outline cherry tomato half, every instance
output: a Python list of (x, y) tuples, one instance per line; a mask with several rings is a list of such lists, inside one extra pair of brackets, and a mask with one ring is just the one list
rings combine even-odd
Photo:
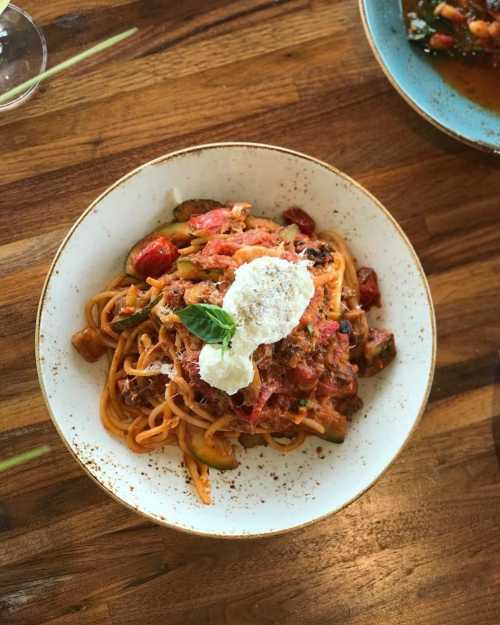
[(146, 243), (137, 253), (133, 261), (135, 271), (140, 277), (144, 278), (151, 277), (156, 278), (168, 271), (179, 255), (177, 248), (168, 238), (161, 235), (158, 235)]

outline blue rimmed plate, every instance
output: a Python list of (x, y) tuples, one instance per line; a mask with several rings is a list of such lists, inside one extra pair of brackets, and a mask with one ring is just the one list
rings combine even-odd
[(500, 114), (486, 109), (466, 98), (447, 84), (425, 56), (423, 52), (407, 41), (402, 8), (399, 0), (359, 0), (362, 19), (369, 42), (377, 59), (388, 78), (396, 89), (417, 112), (434, 125), (455, 138), (477, 147), (500, 154)]

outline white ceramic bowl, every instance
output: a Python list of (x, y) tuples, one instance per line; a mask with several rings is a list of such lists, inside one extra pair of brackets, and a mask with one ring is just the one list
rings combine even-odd
[[(166, 155), (131, 172), (106, 191), (83, 213), (63, 242), (52, 265), (40, 301), (36, 341), (38, 371), (42, 389), (54, 424), (67, 446), (90, 475), (112, 496), (158, 523), (195, 533), (230, 538), (273, 534), (303, 526), (342, 508), (366, 490), (386, 469), (405, 444), (424, 409), (432, 381), (435, 357), (435, 320), (427, 282), (413, 248), (391, 215), (365, 190), (342, 173), (313, 158), (281, 148), (254, 144), (235, 143), (200, 146)], [(83, 303), (121, 269), (126, 251), (158, 224), (170, 219), (176, 200), (194, 197), (252, 201), (257, 215), (278, 216), (289, 205), (299, 205), (313, 216), (321, 228), (337, 228), (347, 239), (359, 263), (373, 266), (379, 274), (384, 307), (372, 313), (373, 324), (394, 330), (399, 351), (396, 361), (378, 376), (361, 382), (360, 394), (366, 405), (353, 420), (345, 444), (336, 446), (312, 437), (298, 451), (285, 455), (264, 447), (241, 452), (239, 470), (225, 473), (211, 471), (214, 505), (200, 504), (180, 465), (180, 452), (172, 446), (150, 455), (136, 455), (103, 429), (98, 414), (99, 395), (105, 378), (106, 363), (88, 364), (71, 348), (70, 335), (84, 325)]]

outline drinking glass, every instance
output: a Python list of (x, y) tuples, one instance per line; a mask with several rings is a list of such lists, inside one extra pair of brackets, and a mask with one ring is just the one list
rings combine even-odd
[[(5, 92), (46, 70), (47, 61), (47, 48), (45, 36), (42, 31), (25, 11), (11, 3), (0, 16), (0, 95)], [(10, 101), (0, 106), (0, 112), (15, 108), (29, 99), (38, 90), (38, 83), (33, 85)]]

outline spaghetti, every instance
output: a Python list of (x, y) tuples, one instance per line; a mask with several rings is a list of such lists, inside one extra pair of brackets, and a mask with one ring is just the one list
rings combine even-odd
[[(126, 273), (115, 278), (104, 290), (90, 299), (85, 308), (86, 328), (72, 336), (73, 345), (86, 360), (95, 361), (107, 352), (110, 364), (100, 403), (101, 422), (110, 433), (120, 438), (134, 453), (147, 453), (171, 443), (182, 451), (185, 466), (202, 503), (211, 503), (209, 467), (227, 471), (239, 465), (234, 452), (238, 443), (246, 447), (262, 444), (287, 453), (299, 447), (309, 435), (340, 444), (346, 436), (348, 419), (363, 404), (357, 394), (357, 376), (376, 374), (395, 357), (394, 337), (389, 331), (370, 328), (365, 313), (374, 305), (381, 305), (377, 277), (372, 268), (357, 268), (345, 241), (337, 233), (329, 231), (316, 235), (314, 221), (300, 209), (284, 211), (286, 225), (249, 215), (250, 205), (241, 203), (221, 205), (213, 201), (196, 200), (185, 202), (174, 211), (179, 220), (167, 225), (137, 244), (126, 259)], [(198, 361), (203, 342), (185, 327), (176, 312), (188, 305), (204, 303), (220, 306), (239, 266), (261, 256), (278, 256), (292, 263), (307, 259), (314, 283), (314, 294), (297, 327), (286, 338), (270, 345), (260, 345), (252, 355), (253, 379), (249, 386), (232, 395), (210, 386), (200, 376)]]

